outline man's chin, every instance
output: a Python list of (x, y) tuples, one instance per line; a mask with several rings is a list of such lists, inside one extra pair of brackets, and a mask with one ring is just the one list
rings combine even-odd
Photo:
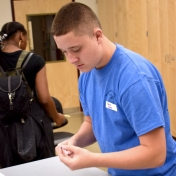
[(84, 69), (78, 68), (79, 71), (83, 73), (89, 72), (91, 69)]

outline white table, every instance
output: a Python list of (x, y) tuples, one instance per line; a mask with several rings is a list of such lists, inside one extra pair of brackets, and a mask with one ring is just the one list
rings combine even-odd
[(87, 168), (74, 171), (72, 171), (60, 161), (58, 157), (56, 156), (57, 157), (53, 157), (45, 159), (32, 162), (24, 164), (14, 166), (2, 169), (0, 169), (0, 173), (5, 175), (6, 176), (109, 176), (111, 175), (99, 169), (94, 167), (92, 168)]

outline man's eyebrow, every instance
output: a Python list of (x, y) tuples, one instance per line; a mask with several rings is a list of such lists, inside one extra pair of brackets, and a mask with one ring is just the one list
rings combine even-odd
[[(76, 48), (81, 46), (79, 45), (75, 45), (77, 46), (72, 46), (67, 49), (71, 49)], [(62, 49), (57, 47), (58, 49), (62, 51)]]
[(81, 46), (78, 45), (70, 47), (67, 49), (71, 49), (79, 47)]

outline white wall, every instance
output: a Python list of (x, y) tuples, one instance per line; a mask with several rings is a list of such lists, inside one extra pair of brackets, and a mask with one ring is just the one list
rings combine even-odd
[(97, 15), (97, 9), (96, 0), (75, 0), (75, 2), (79, 2), (84, 4), (88, 6), (93, 10), (96, 15)]
[(8, 22), (12, 21), (12, 17), (11, 6), (10, 0), (0, 0), (0, 31), (2, 27), (6, 22)]

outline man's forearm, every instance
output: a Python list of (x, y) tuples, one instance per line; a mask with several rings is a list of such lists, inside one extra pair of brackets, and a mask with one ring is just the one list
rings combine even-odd
[(126, 150), (115, 152), (101, 154), (103, 153), (96, 153), (98, 154), (93, 153), (90, 158), (90, 164), (95, 166), (98, 167), (106, 167), (122, 169), (129, 170), (137, 169), (142, 169), (155, 168), (160, 166), (165, 163), (166, 155), (166, 144), (164, 132), (164, 128), (160, 126), (160, 128), (155, 129), (148, 133), (144, 135), (139, 137), (140, 139), (140, 145)]
[(89, 122), (85, 120), (81, 126), (79, 130), (72, 138), (73, 139), (76, 141), (76, 145), (80, 147), (85, 147), (94, 143), (95, 141), (96, 143), (96, 140), (92, 130), (92, 124)]
[(138, 146), (124, 151), (109, 153), (92, 153), (92, 155), (90, 157), (89, 164), (91, 164), (87, 167), (93, 167), (91, 166), (98, 167), (104, 167), (122, 169), (129, 170), (142, 169), (155, 168), (160, 166), (164, 163), (164, 159), (162, 159), (162, 154), (156, 154), (149, 151), (146, 146)]

